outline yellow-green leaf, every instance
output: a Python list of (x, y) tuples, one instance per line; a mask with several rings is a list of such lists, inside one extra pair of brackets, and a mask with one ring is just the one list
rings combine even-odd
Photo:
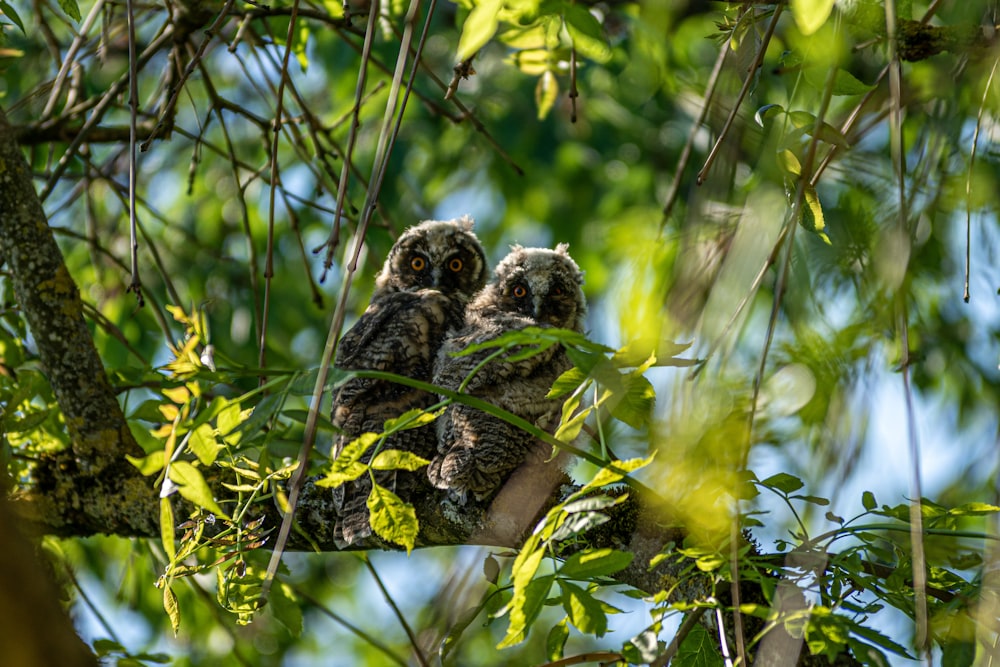
[(506, 648), (517, 644), (524, 640), (530, 625), (537, 617), (543, 607), (553, 580), (552, 574), (538, 579), (531, 580), (524, 589), (515, 591), (510, 603), (510, 624), (504, 639), (497, 645), (498, 649)]
[(160, 527), (161, 541), (164, 549), (169, 558), (173, 560), (176, 554), (175, 537), (175, 525), (173, 511), (169, 497), (160, 498)]
[(610, 548), (592, 550), (589, 549), (572, 554), (564, 563), (560, 570), (562, 576), (575, 579), (582, 579), (599, 576), (605, 576), (620, 571), (629, 565), (633, 559), (634, 554), (615, 550)]
[(178, 485), (178, 492), (186, 499), (198, 506), (221, 517), (227, 516), (216, 502), (210, 488), (199, 470), (193, 465), (186, 461), (173, 461), (169, 467), (169, 478)]
[(806, 186), (804, 193), (804, 206), (800, 220), (803, 226), (810, 231), (816, 233), (827, 245), (833, 245), (825, 231), (825, 220), (822, 207), (817, 193), (814, 187)]
[(579, 493), (585, 490), (602, 486), (620, 481), (624, 477), (624, 473), (629, 473), (639, 469), (651, 463), (655, 455), (655, 452), (648, 457), (614, 461), (607, 467), (601, 469), (594, 477)]
[(580, 5), (570, 4), (565, 7), (564, 19), (566, 28), (576, 50), (581, 55), (602, 64), (608, 62), (611, 57), (611, 50), (600, 23), (587, 9)]
[(443, 412), (443, 409), (433, 412), (428, 412), (422, 409), (414, 409), (406, 412), (396, 418), (387, 419), (384, 423), (384, 432), (389, 433), (404, 430), (414, 429), (432, 422)]
[(579, 434), (586, 419), (593, 410), (593, 405), (583, 410), (567, 421), (561, 424), (553, 436), (562, 442), (569, 443), (573, 442)]
[(361, 461), (363, 456), (374, 444), (380, 438), (379, 434), (369, 432), (363, 434), (346, 445), (340, 453), (331, 463), (330, 470), (324, 478), (316, 482), (317, 485), (327, 487), (336, 487), (346, 482), (356, 479), (368, 470), (368, 465)]
[(412, 551), (419, 530), (419, 526), (414, 508), (411, 504), (403, 502), (396, 494), (384, 487), (373, 483), (371, 492), (367, 500), (367, 505), (370, 515), (370, 524), (375, 533), (384, 539), (405, 547), (408, 554)]
[(375, 456), (370, 465), (371, 468), (377, 470), (404, 470), (415, 471), (429, 464), (429, 461), (410, 452), (399, 450), (384, 450)]
[(797, 157), (792, 151), (787, 149), (777, 152), (777, 160), (779, 167), (785, 172), (797, 176), (801, 174), (801, 165)]
[(219, 452), (224, 447), (217, 443), (213, 428), (207, 424), (201, 424), (192, 433), (188, 441), (188, 447), (195, 455), (203, 465), (209, 466), (214, 462)]
[(470, 12), (463, 26), (458, 48), (457, 58), (460, 62), (472, 56), (487, 43), (495, 34), (499, 24), (498, 15), (503, 5), (503, 0), (480, 0)]
[(586, 590), (568, 581), (559, 580), (559, 584), (562, 589), (562, 603), (570, 621), (577, 629), (586, 634), (593, 634), (600, 638), (607, 632), (607, 616), (601, 603)]
[(559, 86), (558, 81), (551, 70), (546, 69), (539, 78), (536, 84), (535, 91), (535, 98), (538, 120), (544, 120), (552, 109), (559, 95)]
[(804, 36), (812, 35), (828, 20), (836, 0), (791, 0), (791, 8), (796, 24)]
[(180, 624), (180, 616), (177, 596), (172, 590), (169, 584), (164, 584), (163, 601), (163, 605), (171, 624), (175, 637), (177, 636)]
[(145, 476), (150, 476), (160, 471), (164, 466), (165, 452), (162, 450), (152, 452), (152, 453), (144, 457), (133, 457), (126, 454), (126, 459)]

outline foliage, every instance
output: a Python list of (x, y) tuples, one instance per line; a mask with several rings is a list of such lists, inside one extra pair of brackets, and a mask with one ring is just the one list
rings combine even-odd
[[(973, 665), (995, 652), (1000, 318), (996, 306), (997, 58), (976, 3), (797, 0), (777, 4), (478, 0), (438, 3), (421, 39), (427, 2), (176, 3), (170, 15), (159, 5), (0, 1), (0, 102), (25, 148), (71, 275), (82, 291), (94, 339), (143, 455), (129, 460), (160, 492), (160, 541), (96, 538), (46, 541), (58, 571), (76, 571), (77, 607), (133, 608), (141, 640), (115, 635), (116, 622), (79, 625), (97, 654), (124, 664), (272, 664), (341, 652), (354, 664), (422, 662), (436, 651), (446, 664), (532, 664), (580, 655), (622, 656), (629, 663), (721, 664), (721, 650), (738, 651), (721, 620), (741, 611), (751, 652), (784, 629), (814, 655), (832, 658), (845, 648), (864, 665), (893, 664), (938, 649), (947, 665)], [(575, 364), (551, 389), (565, 403), (559, 427), (545, 442), (578, 455), (571, 472), (580, 486), (547, 511), (520, 548), (490, 553), (415, 549), (420, 527), (411, 504), (375, 484), (369, 503), (376, 533), (408, 552), (369, 560), (347, 554), (287, 555), (262, 607), (276, 527), (257, 521), (261, 506), (288, 510), (286, 489), (303, 442), (316, 439), (307, 472), (332, 486), (380, 469), (418, 469), (427, 462), (378, 449), (386, 433), (428, 422), (449, 401), (474, 403), (459, 391), (430, 411), (407, 414), (349, 445), (348, 455), (329, 462), (328, 391), (346, 376), (321, 368), (328, 321), (347, 325), (366, 305), (373, 274), (399, 230), (420, 219), (466, 214), (495, 259), (510, 242), (545, 245), (566, 241), (587, 276), (589, 334), (530, 329), (491, 342), (497, 354), (530, 354), (562, 344)], [(12, 487), (30, 490), (41, 459), (70, 445), (65, 420), (5, 273), (0, 279), (0, 456)], [(662, 530), (685, 529), (649, 562), (637, 562), (629, 544), (590, 546), (628, 504), (651, 489), (662, 499)], [(668, 566), (675, 576), (654, 591), (619, 584), (622, 574)], [(393, 66), (408, 34), (422, 67)], [(762, 598), (732, 600), (733, 577), (756, 586)], [(450, 566), (485, 561), (483, 578)], [(178, 496), (197, 509), (178, 515)]]

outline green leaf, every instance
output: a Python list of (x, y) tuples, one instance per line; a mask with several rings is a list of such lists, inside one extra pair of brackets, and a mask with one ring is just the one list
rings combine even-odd
[(587, 9), (580, 5), (570, 4), (565, 6), (564, 17), (565, 26), (574, 46), (578, 53), (600, 64), (608, 62), (611, 57), (611, 49), (604, 34), (601, 24)]
[(537, 112), (537, 119), (540, 121), (546, 118), (557, 100), (559, 95), (559, 86), (558, 81), (551, 70), (546, 69), (541, 75), (538, 80), (535, 87), (534, 95)]
[(294, 592), (288, 584), (283, 581), (272, 587), (268, 598), (269, 606), (277, 620), (290, 632), (293, 637), (301, 636), (303, 625), (302, 608), (295, 598)]
[(480, 0), (466, 18), (459, 41), (457, 56), (457, 60), (463, 61), (472, 56), (484, 46), (493, 36), (496, 32), (499, 24), (498, 15), (503, 5), (503, 0)]
[(555, 432), (554, 437), (562, 442), (571, 443), (577, 438), (587, 418), (594, 408), (591, 406), (581, 411), (569, 420), (561, 424)]
[(796, 494), (789, 497), (792, 498), (802, 500), (809, 503), (821, 506), (827, 506), (831, 503), (828, 499), (817, 496), (811, 495), (800, 495)]
[(137, 458), (126, 454), (125, 457), (132, 465), (138, 469), (143, 476), (149, 476), (155, 474), (164, 468), (165, 451), (161, 450), (152, 452), (152, 453), (144, 457)]
[(67, 15), (75, 21), (79, 22), (81, 19), (81, 14), (76, 0), (59, 0), (59, 5)]
[(368, 465), (361, 460), (364, 455), (380, 437), (379, 433), (363, 433), (363, 434), (346, 445), (337, 457), (331, 461), (331, 466), (325, 477), (317, 481), (317, 485), (327, 487), (336, 487), (358, 478), (368, 470)]
[(180, 615), (178, 603), (178, 599), (176, 595), (169, 584), (165, 583), (163, 594), (163, 607), (170, 621), (173, 632), (176, 638), (180, 625)]
[(559, 541), (567, 539), (575, 535), (583, 533), (592, 528), (610, 521), (610, 517), (603, 513), (591, 511), (583, 511), (568, 515), (553, 533), (551, 537), (553, 541)]
[(418, 428), (436, 420), (439, 415), (443, 412), (443, 409), (433, 412), (429, 412), (423, 409), (411, 409), (396, 418), (390, 418), (384, 422), (384, 433), (395, 432)]
[(633, 559), (634, 554), (607, 548), (593, 550), (589, 549), (570, 555), (559, 570), (561, 576), (574, 579), (584, 579), (594, 577), (610, 575), (623, 569), (629, 565)]
[(545, 398), (556, 398), (575, 391), (588, 377), (587, 373), (575, 366), (565, 372), (556, 379)]
[(948, 514), (954, 516), (978, 516), (991, 514), (1000, 512), (1000, 507), (981, 502), (970, 502), (948, 510)]
[(699, 624), (695, 624), (679, 646), (676, 656), (671, 662), (671, 667), (720, 667), (725, 664), (711, 636), (705, 627)]
[(562, 603), (570, 622), (584, 634), (593, 634), (599, 638), (607, 632), (607, 616), (601, 603), (586, 590), (568, 581), (560, 580), (558, 582), (562, 590)]
[(614, 461), (608, 466), (603, 468), (595, 475), (593, 479), (582, 488), (579, 493), (595, 488), (617, 482), (623, 479), (625, 474), (633, 472), (651, 463), (656, 453), (654, 452), (648, 457)]
[(828, 245), (833, 245), (825, 231), (825, 219), (817, 191), (812, 186), (806, 186), (804, 193), (804, 201), (805, 205), (802, 209), (802, 214), (800, 218), (800, 224), (809, 231), (815, 233)]
[(226, 513), (217, 504), (209, 487), (201, 473), (194, 465), (186, 461), (174, 461), (169, 465), (168, 474), (170, 479), (178, 485), (178, 492), (186, 499), (198, 506), (221, 517), (227, 517)]
[(862, 502), (863, 506), (867, 511), (871, 511), (877, 508), (877, 503), (875, 498), (872, 492), (868, 491), (864, 491), (862, 497)]
[(759, 482), (760, 485), (776, 490), (785, 494), (789, 494), (805, 486), (800, 479), (787, 473), (782, 472), (771, 476), (766, 479)]
[(791, 8), (796, 24), (803, 35), (808, 36), (816, 32), (828, 20), (836, 0), (791, 0)]
[(166, 553), (172, 561), (176, 555), (175, 536), (175, 524), (172, 506), (169, 497), (160, 498), (160, 528), (161, 542)]
[(621, 393), (615, 392), (610, 400), (610, 411), (612, 416), (634, 428), (638, 429), (648, 424), (655, 399), (655, 391), (650, 382), (638, 369), (637, 370), (622, 376)]
[(0, 0), (0, 11), (2, 11), (4, 15), (11, 19), (16, 26), (26, 35), (24, 25), (20, 17), (14, 8), (4, 0)]
[(509, 605), (509, 625), (504, 639), (497, 646), (498, 650), (518, 644), (523, 641), (531, 625), (537, 617), (543, 607), (554, 578), (552, 574), (532, 580), (521, 590), (516, 589)]
[(414, 508), (411, 504), (403, 502), (397, 495), (388, 489), (377, 484), (373, 483), (367, 502), (372, 530), (382, 538), (405, 547), (408, 554), (412, 551), (419, 530), (419, 526)]
[(549, 632), (546, 639), (546, 651), (549, 662), (563, 659), (565, 644), (569, 635), (569, 631), (567, 622), (567, 618), (563, 618), (560, 622), (553, 626)]
[(394, 450), (384, 450), (378, 453), (371, 462), (371, 468), (377, 470), (402, 470), (415, 471), (429, 464), (428, 460), (422, 458), (411, 452), (392, 449)]
[(208, 466), (215, 462), (218, 453), (224, 448), (216, 440), (213, 428), (207, 424), (202, 424), (195, 429), (188, 440), (188, 447), (195, 455), (202, 464)]
[(780, 105), (776, 104), (767, 104), (758, 109), (755, 114), (755, 121), (762, 127), (763, 127), (768, 116), (784, 112), (784, 108)]

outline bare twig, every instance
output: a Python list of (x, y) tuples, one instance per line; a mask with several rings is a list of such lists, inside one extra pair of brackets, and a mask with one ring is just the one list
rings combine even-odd
[(719, 135), (702, 168), (697, 175), (697, 181), (699, 185), (703, 183), (719, 151), (752, 84), (757, 70), (760, 66), (783, 9), (783, 5), (777, 4), (774, 8), (771, 20), (763, 37), (757, 53), (751, 65), (748, 70), (746, 78), (727, 119)]

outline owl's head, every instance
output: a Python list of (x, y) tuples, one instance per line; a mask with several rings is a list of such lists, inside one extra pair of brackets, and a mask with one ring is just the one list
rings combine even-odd
[(457, 219), (445, 221), (425, 221), (406, 230), (394, 244), (376, 281), (376, 294), (401, 291), (415, 291), (427, 288), (436, 289), (449, 296), (456, 295), (466, 301), (485, 285), (488, 271), (484, 252), (476, 235), (472, 231), (473, 221), (468, 215)]
[(476, 303), (488, 301), (503, 311), (517, 313), (533, 320), (540, 325), (548, 325), (582, 332), (587, 308), (581, 286), (583, 282), (583, 273), (568, 253), (568, 244), (562, 243), (553, 250), (542, 248), (525, 248), (518, 245), (512, 246), (511, 252), (497, 265), (493, 280)]

